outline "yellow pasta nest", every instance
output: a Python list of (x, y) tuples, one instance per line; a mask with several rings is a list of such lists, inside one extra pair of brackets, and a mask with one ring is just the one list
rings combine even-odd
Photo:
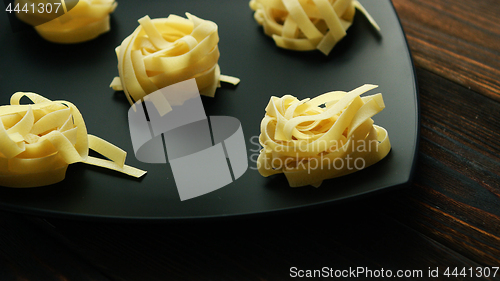
[(220, 74), (220, 69), (218, 64), (219, 54), (218, 44), (219, 40), (217, 25), (213, 21), (203, 20), (186, 12), (187, 19), (172, 14), (168, 18), (150, 19), (148, 15), (139, 20), (140, 26), (116, 48), (119, 76), (114, 79), (110, 85), (115, 91), (123, 90), (131, 104), (141, 99), (147, 95), (159, 89), (188, 79), (195, 78), (199, 89), (200, 94), (213, 97), (221, 81), (237, 84), (239, 79)]
[[(0, 106), (0, 186), (15, 187), (32, 187), (48, 185), (62, 181), (65, 177), (65, 173), (69, 164), (82, 162), (111, 169), (136, 177), (141, 177), (145, 172), (124, 164), (126, 156), (126, 152), (115, 146), (93, 135), (88, 135), (84, 121), (78, 109), (68, 101), (52, 101), (34, 93), (17, 92), (11, 98), (11, 105)], [(106, 160), (88, 156), (89, 148), (111, 160)], [(25, 96), (35, 103), (21, 106), (20, 99)]]
[[(110, 18), (109, 14), (115, 10), (117, 3), (113, 0), (79, 0), (77, 4), (73, 8), (68, 11), (68, 5), (75, 1), (27, 0), (17, 0), (14, 2), (22, 8), (27, 7), (26, 12), (21, 11), (16, 14), (19, 19), (29, 24), (33, 25), (40, 36), (49, 41), (56, 43), (78, 43), (91, 40), (110, 30)], [(55, 3), (62, 4), (56, 6)]]
[(308, 185), (319, 186), (323, 180), (337, 177), (355, 172), (374, 164), (385, 157), (389, 152), (391, 148), (387, 132), (384, 128), (375, 125), (371, 118), (385, 107), (381, 93), (364, 97), (360, 95), (378, 86), (373, 85), (364, 85), (348, 93), (340, 91), (329, 92), (312, 99), (299, 100), (292, 96), (286, 95), (281, 98), (272, 97), (266, 108), (266, 114), (261, 123), (261, 134), (259, 140), (263, 147), (258, 158), (257, 167), (260, 174), (266, 177), (278, 173), (284, 173), (291, 187), (295, 187)]
[(346, 30), (352, 25), (356, 8), (364, 13), (373, 26), (378, 30), (380, 29), (373, 19), (358, 1), (354, 0), (250, 0), (250, 7), (255, 11), (254, 17), (259, 24), (263, 26), (265, 34), (273, 38), (277, 46), (286, 49), (300, 51), (319, 50), (327, 56), (333, 48), (346, 34)]

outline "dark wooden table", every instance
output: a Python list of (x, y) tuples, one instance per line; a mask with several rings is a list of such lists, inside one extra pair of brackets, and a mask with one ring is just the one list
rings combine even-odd
[[(421, 103), (421, 135), (417, 171), (411, 188), (382, 194), (357, 201), (265, 217), (197, 222), (150, 224), (101, 223), (41, 218), (0, 211), (0, 280), (287, 280), (299, 270), (328, 268), (348, 276), (346, 280), (357, 279), (347, 270), (362, 268), (378, 278), (364, 278), (368, 274), (361, 274), (359, 279), (387, 280), (500, 280), (500, 269), (493, 275), (500, 264), (500, 3), (496, 0), (393, 0), (407, 37), (416, 67)], [(389, 269), (395, 276), (399, 271), (415, 276), (406, 278), (386, 278)]]

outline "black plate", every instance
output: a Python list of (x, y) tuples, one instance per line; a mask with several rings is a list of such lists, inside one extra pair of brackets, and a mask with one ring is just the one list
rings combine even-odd
[[(72, 101), (83, 114), (89, 132), (111, 142), (129, 152), (127, 164), (149, 171), (143, 179), (135, 180), (114, 172), (81, 164), (70, 165), (65, 180), (55, 185), (30, 189), (13, 189), (0, 187), (0, 209), (49, 216), (67, 216), (98, 219), (166, 219), (218, 217), (247, 214), (255, 214), (334, 202), (396, 187), (407, 186), (414, 170), (418, 138), (419, 119), (418, 98), (415, 76), (409, 50), (397, 16), (389, 0), (366, 0), (361, 2), (381, 27), (381, 34), (375, 31), (362, 14), (358, 13), (348, 33), (327, 58), (318, 51), (302, 53), (279, 49), (255, 22), (247, 1), (201, 1), (129, 1), (121, 0), (111, 20), (112, 30), (93, 41), (76, 45), (57, 45), (46, 42), (32, 30), (14, 33), (9, 28), (6, 12), (0, 13), (0, 63), (0, 104), (8, 104), (10, 96), (17, 91), (33, 91), (52, 99)], [(239, 118), (243, 128), (249, 157), (249, 168), (245, 174), (233, 183), (211, 193), (185, 201), (180, 200), (169, 164), (141, 164), (133, 154), (127, 120), (128, 103), (121, 92), (114, 93), (108, 86), (117, 72), (117, 64), (114, 48), (138, 26), (137, 20), (147, 14), (152, 18), (163, 17), (173, 14), (184, 16), (185, 12), (216, 22), (219, 27), (221, 57), (219, 63), (223, 74), (240, 77), (242, 81), (237, 87), (223, 87), (217, 91), (215, 98), (202, 98), (207, 115), (224, 115)], [(374, 117), (376, 123), (388, 130), (393, 149), (385, 159), (373, 166), (352, 175), (325, 181), (321, 187), (290, 188), (283, 174), (264, 179), (255, 169), (256, 139), (260, 132), (259, 125), (271, 95), (291, 94), (300, 98), (311, 97), (333, 90), (348, 91), (366, 83), (379, 84), (378, 92), (383, 92), (386, 109)]]

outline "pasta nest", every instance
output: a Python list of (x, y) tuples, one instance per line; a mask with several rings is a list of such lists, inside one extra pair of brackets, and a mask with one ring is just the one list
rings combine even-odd
[(347, 29), (352, 25), (356, 9), (360, 10), (378, 31), (380, 28), (359, 2), (355, 0), (250, 0), (250, 7), (255, 11), (254, 17), (258, 24), (263, 26), (265, 34), (272, 37), (278, 47), (299, 51), (307, 51), (317, 49), (326, 55), (330, 53), (333, 48), (346, 34)]
[(140, 26), (116, 48), (119, 76), (112, 81), (111, 86), (114, 90), (123, 90), (131, 105), (149, 94), (164, 87), (190, 79), (195, 78), (200, 94), (213, 97), (221, 81), (238, 83), (239, 79), (221, 75), (218, 60), (220, 55), (218, 45), (219, 40), (218, 27), (214, 22), (201, 19), (186, 12), (187, 19), (176, 15), (171, 15), (167, 18), (150, 19), (148, 15), (139, 20)]
[[(35, 0), (16, 0), (15, 3), (19, 3), (20, 7), (28, 6), (28, 12), (20, 12), (16, 14), (19, 19), (33, 26), (40, 36), (49, 41), (56, 43), (78, 43), (91, 40), (110, 30), (110, 14), (114, 11), (117, 6), (116, 0), (84, 0), (74, 1), (70, 0), (62, 1), (45, 0), (47, 1)], [(55, 3), (63, 3), (59, 6), (55, 6)], [(49, 3), (51, 6), (50, 13), (48, 9)], [(44, 12), (40, 13), (43, 9)]]
[[(65, 173), (69, 164), (81, 162), (108, 168), (136, 177), (141, 177), (146, 172), (125, 165), (126, 152), (115, 146), (95, 136), (87, 134), (87, 130), (81, 113), (72, 103), (65, 101), (53, 101), (34, 93), (17, 92), (11, 98), (11, 105), (0, 106), (0, 186), (15, 187), (31, 187), (47, 185), (62, 181), (65, 177)], [(88, 156), (89, 148), (94, 150), (111, 160), (102, 159)], [(25, 95), (35, 104), (20, 105), (20, 101)]]
[(376, 87), (375, 85), (365, 85), (349, 92), (337, 91), (326, 93), (315, 98), (300, 100), (290, 95), (286, 95), (280, 98), (272, 97), (266, 108), (266, 113), (261, 123), (261, 132), (259, 141), (263, 148), (260, 152), (257, 162), (257, 167), (260, 174), (266, 177), (275, 174), (284, 173), (291, 187), (295, 187), (308, 185), (319, 186), (323, 180), (337, 177), (355, 172), (367, 167), (383, 159), (389, 152), (391, 148), (387, 132), (384, 128), (375, 125), (371, 117), (385, 108), (382, 95), (378, 94), (362, 97), (360, 95)]

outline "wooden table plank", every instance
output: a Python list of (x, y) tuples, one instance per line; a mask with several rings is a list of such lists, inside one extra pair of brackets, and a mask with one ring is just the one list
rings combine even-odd
[(500, 102), (500, 5), (497, 0), (468, 1), (464, 0), (392, 0), (399, 16), (408, 40), (416, 66), (423, 68)]
[(500, 115), (500, 103), (492, 100), (424, 70), (418, 70), (422, 118), (421, 141), (419, 151), (418, 169), (412, 189), (405, 193), (392, 195), (391, 202), (387, 208), (387, 212), (409, 226), (450, 248), (484, 265), (495, 266), (500, 265)]

